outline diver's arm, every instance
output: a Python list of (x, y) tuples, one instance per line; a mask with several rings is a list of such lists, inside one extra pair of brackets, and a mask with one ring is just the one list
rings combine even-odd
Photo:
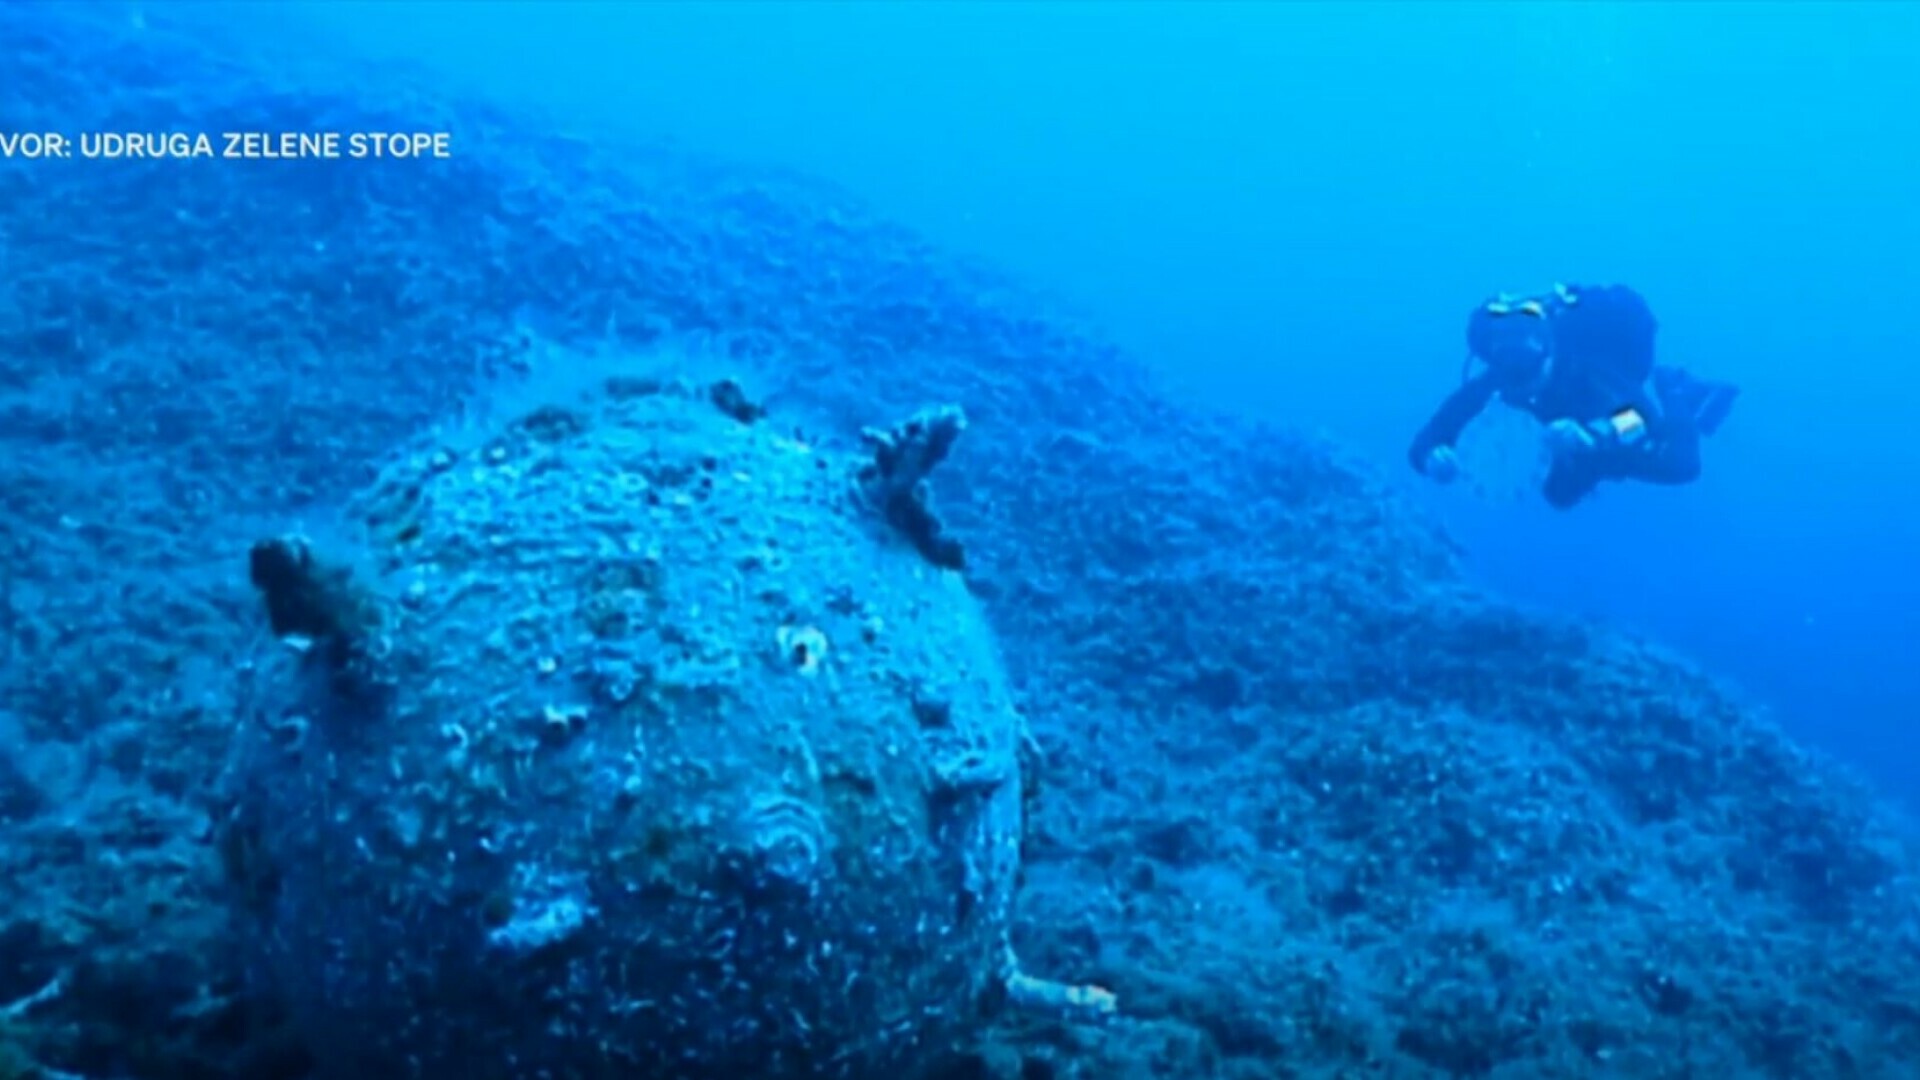
[(1701, 471), (1699, 430), (1692, 422), (1673, 419), (1649, 424), (1636, 410), (1626, 409), (1611, 418), (1588, 425), (1602, 471), (1616, 477), (1663, 485), (1685, 485), (1697, 479)]
[(1438, 447), (1452, 447), (1464, 429), (1489, 403), (1496, 389), (1496, 382), (1490, 372), (1483, 372), (1465, 382), (1449, 395), (1416, 435), (1409, 449), (1408, 459), (1415, 472), (1425, 472), (1429, 455)]

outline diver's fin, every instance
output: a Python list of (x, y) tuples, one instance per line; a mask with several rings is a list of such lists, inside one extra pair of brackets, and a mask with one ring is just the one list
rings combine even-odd
[(1696, 425), (1703, 436), (1713, 436), (1727, 418), (1740, 392), (1736, 386), (1722, 382), (1703, 382), (1700, 387), (1699, 399), (1694, 411)]
[(1702, 436), (1712, 436), (1726, 420), (1741, 390), (1732, 383), (1697, 378), (1677, 369), (1656, 369), (1654, 386), (1662, 411), (1670, 417), (1688, 419)]

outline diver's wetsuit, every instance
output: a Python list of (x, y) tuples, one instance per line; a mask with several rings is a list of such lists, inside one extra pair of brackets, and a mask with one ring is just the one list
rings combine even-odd
[[(1545, 424), (1570, 419), (1589, 436), (1589, 445), (1557, 457), (1542, 488), (1545, 499), (1556, 508), (1572, 507), (1603, 481), (1626, 479), (1669, 485), (1689, 484), (1700, 474), (1700, 439), (1717, 428), (1738, 392), (1731, 386), (1698, 380), (1679, 368), (1652, 364), (1653, 320), (1639, 296), (1621, 287), (1564, 292), (1526, 308), (1548, 332), (1527, 343), (1542, 350), (1539, 356), (1516, 358), (1508, 343), (1493, 338), (1487, 311), (1505, 315), (1520, 308), (1495, 300), (1475, 312), (1469, 327), (1470, 350), (1489, 365), (1457, 387), (1416, 435), (1408, 451), (1413, 469), (1424, 472), (1435, 448), (1452, 447), (1467, 424), (1498, 394)], [(1645, 425), (1626, 437), (1612, 419), (1625, 414)], [(1580, 308), (1578, 326), (1570, 313)]]
[[(1647, 438), (1636, 445), (1624, 445), (1607, 430), (1590, 450), (1556, 459), (1543, 485), (1543, 495), (1551, 505), (1563, 508), (1574, 505), (1605, 479), (1635, 479), (1658, 484), (1680, 485), (1693, 481), (1700, 473), (1700, 432), (1696, 424), (1663, 417), (1643, 390), (1636, 400), (1621, 400), (1571, 379), (1553, 379), (1529, 399), (1514, 402), (1544, 423), (1567, 418), (1586, 424), (1591, 417), (1608, 417), (1623, 408), (1632, 408), (1648, 420)], [(1429, 454), (1438, 446), (1453, 446), (1466, 425), (1503, 389), (1496, 370), (1479, 373), (1452, 393), (1415, 437), (1408, 456), (1416, 471), (1422, 470)], [(1663, 366), (1656, 369), (1655, 380), (1688, 378), (1678, 369)]]

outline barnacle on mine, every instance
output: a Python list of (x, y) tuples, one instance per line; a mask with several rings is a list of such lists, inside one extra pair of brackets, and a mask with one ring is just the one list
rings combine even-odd
[(801, 627), (783, 626), (775, 633), (782, 658), (801, 674), (809, 676), (817, 673), (828, 652), (828, 641), (820, 630), (811, 626)]

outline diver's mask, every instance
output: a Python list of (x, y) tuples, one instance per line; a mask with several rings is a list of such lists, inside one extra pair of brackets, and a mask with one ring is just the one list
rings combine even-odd
[(1550, 371), (1553, 353), (1551, 313), (1556, 302), (1567, 302), (1560, 290), (1548, 299), (1513, 299), (1503, 296), (1487, 302), (1474, 312), (1469, 325), (1469, 369), (1473, 360), (1483, 362), (1496, 377), (1502, 398), (1512, 404), (1522, 404), (1542, 387)]

